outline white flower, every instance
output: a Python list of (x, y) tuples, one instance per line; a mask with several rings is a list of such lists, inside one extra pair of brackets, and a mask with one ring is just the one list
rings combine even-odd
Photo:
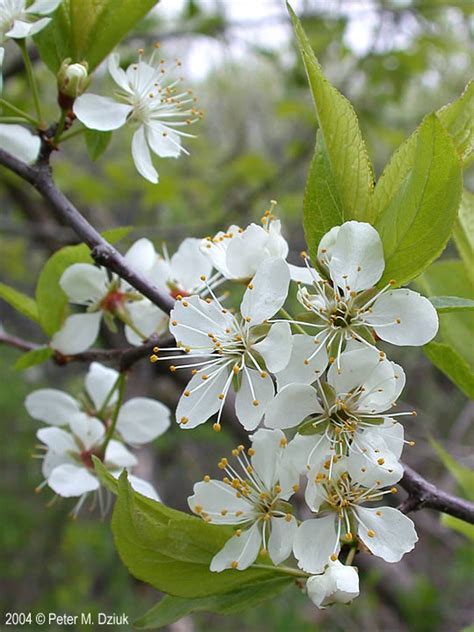
[(408, 289), (391, 289), (393, 280), (378, 292), (374, 287), (381, 277), (385, 266), (381, 239), (373, 227), (365, 223), (351, 221), (333, 228), (322, 238), (318, 250), (318, 264), (329, 279), (323, 278), (312, 269), (313, 289), (301, 288), (298, 295), (300, 301), (306, 309), (314, 314), (314, 322), (309, 326), (320, 330), (314, 340), (329, 349), (338, 359), (345, 343), (353, 339), (372, 346), (377, 337), (396, 345), (422, 346), (436, 335), (438, 327), (438, 317), (435, 309), (428, 299)]
[[(60, 390), (50, 388), (37, 390), (29, 394), (25, 401), (25, 406), (28, 412), (33, 418), (54, 426), (68, 426), (77, 418), (82, 419), (86, 414), (89, 418), (94, 419), (106, 428), (110, 423), (112, 414), (117, 401), (117, 386), (119, 373), (94, 361), (90, 367), (85, 379), (85, 389), (86, 399), (81, 401), (74, 398)], [(127, 443), (139, 445), (150, 442), (165, 432), (170, 424), (170, 410), (161, 403), (149, 398), (138, 397), (129, 400), (121, 406), (116, 423), (116, 430)]]
[(0, 124), (0, 147), (16, 158), (28, 164), (35, 162), (38, 157), (41, 146), (41, 142), (39, 136), (31, 133), (28, 129), (20, 125), (12, 124)]
[(282, 307), (286, 298), (290, 281), (288, 268), (283, 259), (274, 258), (265, 261), (246, 290), (240, 306), (241, 315), (237, 317), (221, 305), (215, 296), (204, 300), (195, 295), (177, 301), (170, 315), (170, 330), (179, 345), (174, 349), (164, 349), (173, 353), (180, 351), (179, 355), (152, 356), (152, 360), (165, 359), (183, 359), (183, 351), (186, 363), (179, 366), (170, 366), (172, 371), (183, 368), (192, 368), (193, 375), (178, 403), (176, 414), (178, 422), (185, 428), (194, 428), (217, 413), (216, 431), (220, 429), (220, 419), (228, 391), (238, 382), (235, 404), (237, 416), (247, 430), (254, 430), (261, 420), (266, 407), (274, 395), (274, 386), (268, 372), (282, 369), (288, 361), (291, 351), (291, 331), (288, 323), (277, 323), (268, 329), (255, 326), (261, 325)]
[[(252, 447), (248, 451), (250, 461), (246, 456), (243, 446), (238, 446), (232, 453), (237, 462), (236, 466), (230, 466), (226, 458), (222, 458), (218, 466), (229, 475), (221, 481), (205, 476), (203, 481), (194, 485), (194, 495), (188, 498), (188, 503), (192, 511), (202, 517), (206, 522), (222, 525), (236, 525), (240, 527), (211, 561), (210, 571), (220, 572), (229, 568), (244, 570), (252, 564), (260, 553), (269, 555), (274, 564), (279, 564), (289, 557), (297, 524), (291, 513), (291, 506), (286, 502), (296, 489), (295, 482), (284, 467), (284, 454), (287, 440), (281, 431), (260, 429), (252, 436)], [(240, 468), (243, 474), (237, 473)]]
[[(106, 428), (100, 421), (85, 414), (77, 414), (70, 422), (70, 432), (57, 427), (47, 427), (37, 430), (37, 437), (48, 447), (43, 461), (42, 470), (45, 480), (39, 488), (47, 484), (57, 495), (64, 497), (81, 497), (79, 502), (74, 511), (76, 516), (88, 493), (97, 491), (100, 487), (100, 483), (95, 473), (92, 457), (101, 455), (101, 449), (105, 436)], [(113, 439), (108, 443), (103, 460), (104, 466), (117, 478), (124, 468), (128, 469), (137, 464), (136, 457), (120, 442)], [(150, 484), (140, 478), (130, 475), (129, 480), (132, 486), (139, 492), (158, 501), (157, 493)], [(99, 494), (99, 501), (102, 502), (102, 498)]]
[(311, 510), (320, 514), (317, 518), (304, 521), (298, 528), (294, 541), (293, 551), (300, 567), (309, 573), (321, 573), (330, 560), (335, 561), (341, 548), (341, 539), (348, 544), (358, 538), (374, 554), (389, 562), (398, 562), (405, 553), (412, 550), (418, 538), (412, 521), (398, 510), (391, 507), (366, 508), (361, 504), (380, 501), (384, 494), (395, 492), (396, 488), (381, 490), (387, 483), (382, 472), (378, 472), (379, 480), (368, 488), (361, 481), (359, 463), (352, 463), (352, 457), (334, 458), (314, 467), (308, 473), (308, 483), (305, 494), (306, 501)]
[[(130, 342), (137, 345), (164, 326), (167, 316), (155, 306), (146, 313), (142, 310), (136, 315), (132, 305), (141, 302), (148, 305), (144, 298), (126, 283), (115, 275), (110, 278), (106, 269), (97, 267), (91, 264), (79, 263), (67, 267), (60, 280), (61, 287), (68, 297), (71, 303), (87, 307), (87, 312), (68, 316), (60, 330), (53, 335), (51, 342), (52, 348), (66, 355), (78, 354), (89, 348), (96, 341), (103, 316), (109, 326), (113, 327), (113, 319), (115, 315), (126, 324), (126, 335)], [(155, 252), (148, 240), (143, 239), (136, 242), (125, 255), (125, 259), (133, 270), (145, 276), (149, 273), (155, 261)], [(134, 332), (135, 336), (129, 335), (129, 330)]]
[[(327, 454), (342, 456), (349, 453), (357, 460), (366, 477), (375, 476), (380, 468), (395, 481), (402, 476), (402, 468), (398, 462), (404, 443), (404, 433), (402, 425), (394, 421), (393, 416), (413, 415), (413, 412), (391, 414), (387, 412), (396, 402), (405, 384), (405, 376), (401, 367), (387, 359), (384, 354), (375, 349), (353, 344), (353, 349), (341, 353), (339, 370), (333, 362), (328, 371), (326, 381), (318, 380), (314, 385), (293, 383), (286, 384), (268, 406), (265, 417), (265, 425), (274, 428), (288, 428), (300, 424), (309, 417), (299, 431), (304, 434), (298, 436), (290, 443), (289, 450), (302, 472)], [(369, 477), (364, 482), (369, 483)]]
[(260, 266), (265, 260), (277, 257), (286, 259), (288, 252), (288, 245), (281, 233), (281, 224), (268, 210), (262, 218), (262, 226), (252, 223), (244, 230), (234, 225), (230, 226), (227, 232), (218, 232), (213, 238), (209, 237), (202, 241), (202, 250), (211, 259), (213, 266), (228, 280), (250, 280), (255, 274)]
[(335, 603), (349, 603), (359, 595), (359, 576), (356, 567), (343, 565), (339, 560), (335, 561), (330, 561), (323, 574), (310, 577), (307, 581), (306, 588), (308, 596), (318, 608), (323, 609)]
[(37, 0), (27, 7), (27, 0), (0, 0), (0, 42), (6, 38), (22, 39), (35, 34), (42, 30), (51, 20), (51, 18), (44, 18), (36, 19), (36, 15), (47, 15), (54, 12), (62, 0)]
[[(153, 165), (150, 151), (160, 157), (170, 157), (177, 158), (182, 153), (188, 153), (181, 145), (181, 137), (191, 137), (179, 129), (196, 121), (202, 114), (195, 109), (195, 99), (189, 90), (180, 91), (177, 86), (181, 83), (181, 78), (169, 82), (166, 78), (166, 64), (152, 56), (148, 63), (143, 61), (141, 53), (137, 63), (131, 64), (125, 72), (119, 65), (119, 56), (114, 54), (109, 57), (108, 66), (109, 72), (119, 89), (113, 98), (100, 96), (93, 94), (83, 94), (74, 103), (74, 112), (78, 119), (88, 128), (103, 131), (115, 130), (128, 123), (134, 123), (138, 126), (132, 139), (132, 155), (138, 172), (152, 183), (158, 183), (158, 174)], [(180, 61), (175, 66), (179, 67)]]

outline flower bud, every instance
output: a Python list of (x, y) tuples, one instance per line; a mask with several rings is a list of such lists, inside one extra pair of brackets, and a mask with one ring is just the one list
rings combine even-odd
[(71, 107), (73, 101), (85, 91), (90, 83), (91, 79), (88, 73), (88, 65), (85, 61), (78, 63), (70, 64), (71, 59), (69, 58), (64, 60), (57, 75), (58, 83), (59, 101), (62, 108), (62, 101), (67, 102), (71, 101), (71, 105), (68, 103), (67, 107)]
[(307, 581), (307, 592), (309, 597), (317, 607), (322, 609), (335, 603), (347, 603), (351, 601), (359, 595), (359, 581), (358, 572), (356, 568), (352, 566), (346, 566), (338, 561), (330, 563), (323, 574), (310, 577)]

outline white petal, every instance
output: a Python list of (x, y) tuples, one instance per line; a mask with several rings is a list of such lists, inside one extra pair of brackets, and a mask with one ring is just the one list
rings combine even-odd
[(293, 515), (290, 520), (283, 518), (278, 518), (272, 517), (271, 522), (271, 533), (268, 542), (268, 551), (270, 559), (277, 565), (285, 561), (290, 555), (292, 551), (293, 543), (297, 528), (297, 522)]
[(49, 478), (52, 471), (57, 467), (65, 463), (75, 463), (74, 459), (68, 453), (64, 452), (59, 453), (51, 450), (48, 450), (42, 462), (41, 470), (43, 475), (45, 479)]
[[(314, 337), (303, 334), (295, 334), (292, 338), (292, 351), (289, 362), (283, 370), (276, 373), (278, 390), (289, 384), (311, 384), (321, 376), (328, 364), (328, 358), (325, 343), (321, 344), (318, 348), (314, 341)], [(313, 356), (317, 348), (317, 353)]]
[[(211, 371), (210, 369), (206, 374), (210, 377), (203, 382), (202, 377), (203, 373), (197, 373), (188, 383), (182, 396), (179, 401), (176, 411), (176, 419), (183, 429), (188, 429), (193, 428), (205, 422), (214, 414), (218, 411), (222, 404), (222, 400), (219, 397), (222, 393), (229, 374), (230, 368), (226, 368), (221, 371), (219, 367)], [(189, 392), (188, 397), (184, 394)], [(181, 422), (187, 420), (185, 424)], [(198, 386), (199, 390), (195, 390)]]
[(99, 445), (105, 435), (105, 428), (102, 422), (97, 419), (84, 414), (80, 414), (75, 416), (70, 423), (70, 427), (74, 435), (82, 444), (83, 449), (89, 450)]
[(171, 259), (171, 275), (180, 288), (190, 293), (197, 288), (199, 288), (203, 283), (200, 277), (203, 276), (209, 277), (212, 269), (212, 264), (208, 257), (202, 252), (200, 246), (202, 240), (191, 238), (186, 238), (180, 245), (178, 249)]
[(120, 128), (126, 123), (127, 117), (133, 109), (130, 105), (121, 104), (111, 98), (88, 93), (78, 96), (74, 104), (73, 109), (75, 116), (88, 128), (103, 131), (111, 131)]
[(324, 608), (334, 603), (348, 603), (359, 595), (359, 578), (357, 570), (355, 567), (343, 565), (338, 559), (334, 562), (330, 562), (329, 566), (322, 575), (316, 575), (309, 578), (306, 585), (308, 596), (318, 608)]
[(247, 289), (244, 295), (241, 305), (241, 313), (244, 318), (249, 318), (252, 325), (259, 324), (276, 314), (283, 305), (287, 297), (290, 278), (288, 266), (283, 259), (273, 258), (263, 262), (260, 266), (252, 281), (253, 289)]
[(130, 400), (125, 403), (120, 410), (117, 421), (117, 429), (120, 433), (126, 442), (134, 444), (141, 444), (149, 442), (161, 435), (169, 428), (170, 422), (170, 410), (162, 403), (149, 398), (139, 397)]
[(150, 151), (147, 144), (145, 136), (144, 126), (141, 126), (135, 133), (132, 140), (132, 155), (137, 171), (146, 179), (154, 184), (158, 183), (158, 174), (152, 163)]
[(270, 257), (279, 257), (286, 259), (289, 250), (288, 243), (281, 233), (281, 224), (280, 220), (272, 220), (269, 224), (267, 232), (268, 236), (267, 242), (265, 248)]
[(215, 300), (209, 303), (195, 295), (188, 297), (182, 301), (177, 301), (170, 315), (170, 331), (178, 341), (186, 346), (197, 347), (203, 354), (207, 349), (214, 350), (209, 333), (219, 338), (227, 337), (226, 328), (235, 329), (232, 315), (228, 312), (224, 313)]
[(284, 433), (280, 430), (259, 429), (252, 436), (252, 447), (255, 451), (251, 458), (251, 462), (252, 466), (268, 491), (272, 491), (274, 487), (279, 481), (279, 466), (285, 450), (286, 439)]
[(296, 426), (304, 420), (308, 415), (322, 411), (315, 390), (312, 386), (301, 384), (289, 384), (282, 389), (268, 406), (265, 417), (265, 425), (271, 428), (290, 428)]
[(111, 76), (117, 85), (123, 90), (128, 93), (131, 93), (131, 91), (126, 73), (120, 66), (120, 57), (118, 53), (112, 53), (108, 59), (108, 70)]
[(125, 259), (130, 267), (137, 273), (147, 277), (149, 277), (155, 263), (157, 256), (153, 243), (148, 238), (141, 238), (135, 242), (128, 250), (125, 255)]
[(337, 517), (333, 514), (320, 518), (307, 520), (299, 525), (294, 541), (293, 552), (298, 562), (298, 566), (307, 572), (312, 573), (318, 573), (322, 572), (326, 564), (330, 561), (330, 557), (333, 553), (338, 554), (340, 545), (337, 539), (336, 526)]
[(311, 270), (304, 266), (296, 266), (292, 264), (288, 264), (291, 280), (300, 283), (308, 285), (312, 285), (315, 280), (321, 280), (321, 277), (317, 271), (313, 269)]
[[(136, 302), (132, 302), (127, 305), (127, 312), (136, 330), (126, 326), (125, 333), (128, 342), (136, 346), (142, 344), (144, 340), (155, 334), (162, 334), (167, 330), (168, 320), (168, 315), (145, 298)], [(141, 337), (137, 332), (138, 330), (142, 335)]]
[(69, 395), (57, 389), (39, 389), (29, 394), (25, 400), (25, 406), (30, 416), (36, 419), (52, 425), (62, 426), (68, 424), (72, 417), (80, 411), (79, 403)]
[[(391, 563), (398, 562), (405, 554), (413, 549), (418, 539), (412, 520), (393, 507), (367, 508), (358, 506), (356, 511), (361, 523), (358, 528), (358, 535), (372, 553)], [(370, 537), (368, 532), (375, 534)]]
[(300, 474), (307, 473), (308, 466), (313, 466), (320, 463), (330, 452), (331, 445), (330, 441), (324, 434), (306, 435), (297, 434), (289, 443), (285, 451), (283, 459), (283, 465), (293, 469)]
[(373, 287), (381, 277), (385, 266), (382, 242), (378, 233), (372, 226), (366, 223), (351, 221), (343, 224), (338, 232), (329, 267), (332, 276), (341, 288), (349, 287), (351, 291), (360, 291)]
[(244, 279), (249, 279), (254, 276), (263, 260), (269, 256), (265, 254), (265, 246), (268, 240), (268, 234), (264, 228), (255, 224), (252, 224), (243, 231), (228, 241), (226, 256), (226, 266), (233, 278)]
[(81, 263), (77, 263), (68, 267), (62, 275), (60, 281), (60, 286), (72, 303), (83, 304), (94, 303), (98, 301), (107, 294), (109, 282), (105, 268), (99, 268), (91, 264)]
[(264, 378), (259, 371), (245, 367), (242, 373), (242, 382), (235, 399), (235, 409), (237, 417), (247, 431), (254, 430), (258, 425), (262, 419), (267, 407), (274, 397), (274, 386), (271, 377), (266, 373)]
[(113, 470), (116, 469), (129, 468), (135, 466), (138, 462), (135, 456), (121, 443), (115, 440), (111, 440), (107, 447), (104, 461), (104, 465), (108, 468)]
[(155, 121), (150, 121), (145, 127), (147, 141), (151, 150), (158, 156), (163, 158), (167, 157), (178, 158), (181, 152), (181, 145), (180, 136), (170, 129)]
[(267, 370), (273, 373), (283, 370), (287, 365), (290, 358), (292, 347), (292, 337), (290, 324), (287, 322), (279, 322), (272, 325), (267, 336), (260, 342), (251, 347), (262, 356), (265, 362)]
[(98, 335), (102, 315), (100, 311), (93, 313), (75, 314), (68, 317), (59, 331), (54, 334), (51, 340), (51, 347), (64, 355), (74, 355), (86, 351), (95, 341)]
[[(375, 331), (380, 338), (393, 344), (400, 345), (421, 346), (426, 344), (435, 337), (438, 330), (439, 323), (436, 310), (430, 301), (416, 292), (406, 289), (398, 289), (383, 293), (375, 302), (370, 313), (364, 316), (364, 320), (373, 326)], [(388, 326), (382, 326), (389, 323), (392, 323)]]
[(13, 26), (6, 34), (6, 36), (16, 39), (23, 39), (32, 36), (40, 31), (48, 25), (52, 18), (43, 18), (32, 22), (27, 22), (17, 19), (14, 22)]
[(37, 438), (50, 448), (51, 451), (58, 454), (67, 454), (70, 452), (78, 453), (78, 448), (71, 434), (59, 428), (51, 427), (46, 427), (38, 430), (36, 434)]
[(134, 475), (130, 474), (128, 476), (128, 480), (134, 491), (144, 496), (156, 501), (160, 501), (159, 496), (155, 489), (149, 482)]
[(37, 158), (40, 150), (41, 144), (39, 136), (33, 134), (21, 125), (14, 125), (0, 124), (0, 147), (23, 162), (30, 163), (34, 162)]
[(63, 464), (53, 469), (48, 479), (48, 485), (59, 495), (63, 497), (75, 497), (80, 496), (85, 493), (97, 490), (100, 486), (99, 482), (95, 476), (84, 467), (68, 464)]
[(255, 523), (250, 529), (243, 531), (239, 537), (235, 535), (230, 538), (225, 545), (213, 558), (209, 569), (214, 572), (220, 572), (226, 569), (235, 568), (238, 570), (244, 570), (250, 566), (255, 560), (259, 553), (261, 542), (261, 538), (258, 523)]
[[(98, 412), (102, 407), (113, 386), (116, 384), (119, 374), (116, 370), (107, 367), (97, 362), (93, 362), (90, 366), (85, 379), (85, 388), (95, 407)], [(117, 401), (118, 393), (116, 389), (110, 398), (108, 404), (112, 405)]]
[(320, 264), (327, 270), (330, 260), (331, 261), (334, 248), (336, 244), (337, 237), (341, 226), (333, 226), (321, 239), (318, 248), (317, 258)]
[(305, 500), (309, 508), (315, 513), (319, 512), (321, 506), (327, 497), (323, 486), (316, 481), (316, 475), (321, 471), (321, 463), (313, 467), (307, 473), (308, 482), (305, 491)]
[(373, 486), (379, 487), (392, 485), (401, 479), (403, 475), (403, 468), (396, 457), (389, 449), (383, 438), (383, 432), (376, 429), (370, 429), (362, 432), (358, 432), (350, 452), (350, 456), (347, 462), (347, 469), (352, 479), (365, 487), (369, 488)]
[(388, 448), (397, 459), (400, 459), (404, 446), (404, 428), (402, 424), (395, 421), (389, 417), (384, 419), (384, 423), (377, 427)]
[(199, 482), (194, 485), (193, 491), (193, 495), (188, 498), (188, 504), (191, 510), (199, 515), (201, 511), (208, 515), (212, 523), (217, 524), (237, 524), (252, 519), (253, 504), (242, 496), (238, 497), (237, 492), (232, 486), (218, 480), (211, 479), (207, 482)]
[(36, 0), (28, 7), (27, 11), (28, 13), (46, 15), (51, 13), (56, 10), (56, 9), (63, 0)]

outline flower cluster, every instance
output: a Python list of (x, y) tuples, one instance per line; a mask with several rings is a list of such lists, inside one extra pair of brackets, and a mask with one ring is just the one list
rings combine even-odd
[[(392, 412), (405, 385), (405, 371), (376, 346), (380, 339), (396, 345), (424, 345), (436, 335), (438, 324), (437, 312), (427, 299), (408, 289), (395, 289), (395, 280), (378, 286), (384, 270), (383, 246), (377, 231), (368, 224), (352, 221), (332, 229), (321, 241), (314, 267), (304, 253), (305, 268), (287, 264), (288, 247), (278, 223), (268, 212), (261, 226), (252, 225), (243, 231), (236, 226), (203, 241), (202, 248), (224, 279), (247, 283), (238, 313), (226, 307), (207, 284), (208, 296), (179, 296), (170, 318), (170, 330), (177, 342), (176, 349), (156, 350), (151, 360), (172, 359), (171, 371), (189, 368), (193, 374), (177, 406), (176, 421), (184, 428), (192, 428), (215, 416), (214, 429), (220, 431), (223, 406), (231, 390), (235, 392), (235, 412), (246, 431), (254, 431), (248, 451), (240, 444), (228, 459), (223, 457), (217, 466), (226, 473), (222, 481), (205, 476), (188, 500), (191, 510), (209, 523), (235, 526), (234, 534), (212, 560), (211, 571), (244, 570), (264, 555), (278, 566), (292, 555), (306, 582), (307, 594), (318, 607), (349, 601), (359, 594), (358, 570), (351, 565), (356, 552), (365, 551), (394, 563), (414, 547), (417, 537), (412, 520), (383, 501), (394, 492), (404, 472), (399, 460), (405, 443), (403, 426), (397, 418), (416, 415), (414, 411)], [(284, 308), (291, 281), (298, 282), (297, 298), (308, 314), (294, 320)], [(302, 520), (297, 519), (291, 500), (303, 481), (306, 506)], [(282, 431), (287, 429), (297, 430), (290, 439)]]
[[(38, 489), (47, 485), (60, 497), (80, 497), (74, 512), (76, 516), (89, 492), (96, 492), (102, 511), (104, 511), (102, 490), (94, 469), (93, 456), (102, 460), (105, 467), (116, 478), (124, 468), (129, 470), (137, 464), (137, 458), (125, 445), (140, 446), (153, 440), (164, 433), (170, 425), (170, 411), (161, 403), (149, 398), (139, 397), (130, 399), (122, 405), (122, 377), (117, 371), (94, 362), (90, 367), (85, 379), (85, 391), (77, 400), (61, 390), (47, 388), (34, 391), (25, 400), (26, 409), (33, 418), (48, 425), (37, 430), (37, 437), (44, 445), (46, 452), (41, 455), (44, 480)], [(136, 491), (158, 501), (158, 495), (150, 483), (130, 473), (129, 480)]]

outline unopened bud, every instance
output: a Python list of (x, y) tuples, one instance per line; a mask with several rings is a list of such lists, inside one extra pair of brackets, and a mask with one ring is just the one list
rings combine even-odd
[(64, 60), (57, 74), (58, 86), (58, 99), (60, 106), (64, 109), (71, 109), (73, 101), (86, 90), (91, 81), (88, 71), (88, 64), (86, 61), (70, 64), (71, 59), (69, 58)]

